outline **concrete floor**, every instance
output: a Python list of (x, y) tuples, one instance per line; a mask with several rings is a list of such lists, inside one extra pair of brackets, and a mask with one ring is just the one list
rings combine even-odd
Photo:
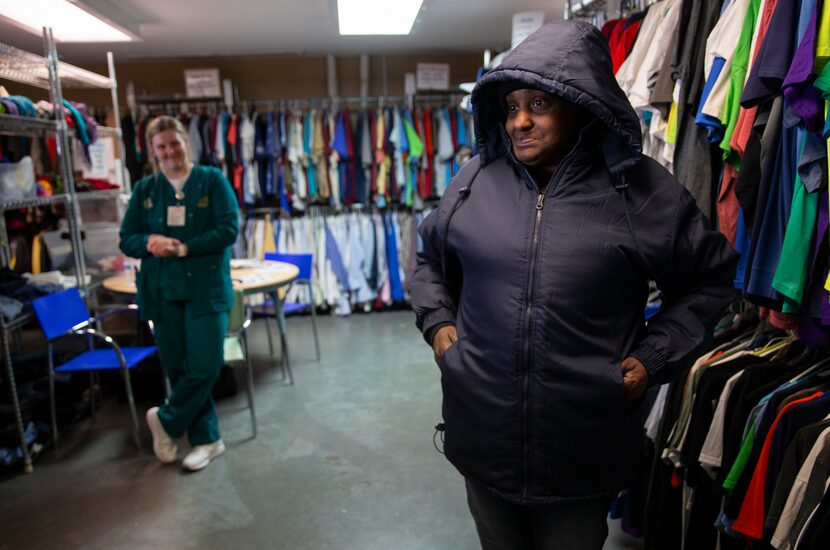
[[(253, 439), (243, 387), (236, 397), (218, 402), (219, 417), (228, 451), (202, 472), (186, 475), (177, 464), (162, 466), (152, 454), (149, 435), (142, 421), (144, 449), (137, 452), (129, 437), (127, 408), (110, 399), (94, 420), (84, 422), (64, 435), (58, 450), (49, 452), (35, 463), (35, 473), (0, 479), (0, 549), (78, 548), (177, 548), (382, 549), (479, 549), (473, 523), (467, 510), (462, 478), (432, 446), (433, 428), (440, 416), (440, 381), (431, 353), (415, 328), (411, 311), (319, 319), (323, 361), (315, 362), (309, 318), (289, 318), (290, 342), (296, 385), (289, 387), (279, 385), (280, 371), (268, 360), (264, 324), (257, 321), (252, 329), (251, 346), (255, 360), (255, 392), (259, 432)], [(610, 533), (605, 550), (639, 549), (640, 542), (619, 532), (619, 521), (609, 521)], [(151, 403), (140, 404), (142, 414)]]

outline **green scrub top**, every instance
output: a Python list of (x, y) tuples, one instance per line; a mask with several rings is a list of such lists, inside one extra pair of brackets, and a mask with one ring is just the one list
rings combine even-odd
[[(136, 278), (137, 300), (143, 320), (157, 319), (159, 300), (190, 301), (198, 314), (231, 310), (233, 303), (233, 291), (230, 276), (230, 248), (238, 236), (238, 204), (231, 185), (221, 171), (213, 167), (194, 165), (183, 189), (184, 196), (180, 201), (174, 197), (174, 189), (163, 173), (145, 177), (136, 184), (120, 229), (120, 248), (127, 256), (142, 259), (141, 269)], [(158, 234), (178, 239), (188, 246), (188, 256), (159, 258), (153, 256), (145, 249), (150, 234)], [(169, 206), (183, 206), (185, 210), (184, 225), (179, 227), (168, 225), (168, 210)]]

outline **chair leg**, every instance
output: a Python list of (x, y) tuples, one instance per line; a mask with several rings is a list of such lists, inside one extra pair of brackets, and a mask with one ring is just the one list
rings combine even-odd
[(275, 291), (272, 295), (274, 306), (275, 319), (278, 325), (280, 333), (281, 346), (283, 366), (284, 372), (282, 381), (287, 385), (294, 385), (293, 376), (290, 365), (286, 333), (287, 330), (285, 318), (281, 300)]
[(270, 317), (266, 316), (265, 319), (267, 336), (270, 356), (273, 357), (274, 355), (274, 350), (272, 337), (272, 333), (270, 323)]
[(319, 344), (317, 328), (316, 311), (316, 307), (313, 301), (310, 305), (314, 338), (317, 362), (321, 360), (321, 357)]
[(127, 397), (133, 422), (133, 435), (135, 444), (138, 449), (141, 449), (141, 445), (139, 435), (139, 423), (132, 391), (129, 372), (128, 370), (122, 368), (122, 373), (124, 380)]
[(285, 333), (282, 331), (280, 335), (281, 339), (282, 352), (283, 370), (283, 375), (282, 380), (285, 385), (293, 385), (294, 381), (293, 376), (290, 365), (287, 347), (287, 341)]
[(257, 437), (257, 427), (255, 410), (253, 392), (253, 384), (254, 384), (252, 368), (252, 363), (248, 349), (247, 336), (246, 330), (242, 330), (241, 334), (243, 341), (243, 347), (245, 355), (246, 373), (246, 382), (248, 405), (250, 410), (253, 436)]

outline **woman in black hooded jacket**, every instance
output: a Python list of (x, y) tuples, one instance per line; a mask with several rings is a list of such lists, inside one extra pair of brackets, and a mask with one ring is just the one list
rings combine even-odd
[[(626, 484), (642, 441), (639, 405), (645, 388), (670, 381), (706, 348), (713, 327), (732, 298), (737, 256), (720, 233), (713, 231), (688, 192), (659, 163), (641, 155), (640, 121), (614, 79), (607, 42), (595, 27), (584, 22), (558, 21), (545, 25), (516, 48), (477, 84), (472, 97), (479, 155), (471, 160), (452, 181), (438, 207), (419, 229), (424, 245), (411, 287), (418, 326), (433, 349), (441, 371), (446, 456), (466, 478), (469, 504), (484, 548), (601, 548), (607, 533), (605, 517), (611, 500)], [(649, 280), (656, 281), (663, 294), (663, 309), (645, 325), (644, 314)]]

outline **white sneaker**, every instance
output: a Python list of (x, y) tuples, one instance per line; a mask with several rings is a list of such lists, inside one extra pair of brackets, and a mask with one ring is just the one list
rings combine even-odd
[(209, 464), (211, 460), (219, 456), (225, 452), (226, 448), (221, 439), (209, 444), (196, 446), (186, 455), (182, 462), (183, 468), (190, 471), (197, 471), (203, 469)]
[(158, 407), (152, 407), (146, 413), (146, 420), (150, 429), (153, 439), (153, 446), (154, 452), (157, 457), (162, 463), (167, 464), (174, 462), (177, 457), (177, 445), (164, 429), (158, 417)]

